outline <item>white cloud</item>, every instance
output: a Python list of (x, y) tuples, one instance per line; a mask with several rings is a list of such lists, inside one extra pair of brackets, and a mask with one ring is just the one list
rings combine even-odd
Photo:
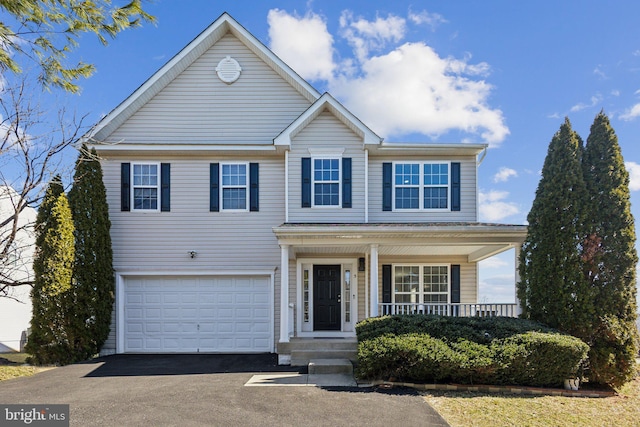
[(624, 113), (620, 115), (620, 119), (626, 121), (630, 121), (640, 116), (640, 103), (636, 104), (630, 108), (626, 109)]
[(495, 183), (500, 182), (504, 182), (508, 181), (509, 178), (518, 176), (518, 172), (513, 169), (505, 167), (501, 167), (499, 171), (494, 175), (493, 180)]
[(418, 25), (425, 24), (430, 27), (433, 32), (439, 24), (448, 22), (442, 15), (435, 13), (430, 13), (424, 9), (423, 11), (415, 13), (416, 12), (409, 12), (409, 20)]
[(616, 97), (620, 96), (620, 91), (616, 89), (614, 90), (613, 90), (609, 93), (613, 96)]
[(434, 139), (450, 132), (462, 133), (459, 139), (475, 136), (495, 146), (504, 140), (509, 133), (502, 111), (487, 105), (493, 86), (477, 76), (487, 76), (491, 66), (483, 62), (472, 64), (470, 54), (462, 58), (442, 57), (424, 42), (403, 43), (408, 26), (431, 15), (411, 14), (409, 20), (393, 15), (371, 21), (355, 17), (348, 11), (343, 13), (340, 19), (340, 33), (353, 49), (353, 57), (342, 54), (340, 65), (335, 61), (332, 36), (328, 32), (326, 22), (319, 16), (309, 11), (303, 18), (275, 9), (269, 12), (269, 33), (273, 50), (305, 78), (325, 80), (329, 91), (364, 122), (382, 137), (400, 139), (404, 136), (419, 133)]
[(594, 74), (598, 76), (602, 79), (606, 79), (608, 78), (606, 74), (602, 69), (602, 65), (598, 65), (593, 71)]
[(488, 277), (484, 280), (481, 280), (479, 284), (479, 296), (478, 300), (482, 303), (512, 303), (516, 301), (515, 288), (515, 274), (510, 275), (499, 275)]
[(499, 257), (495, 256), (494, 256), (481, 261), (479, 263), (481, 268), (494, 269), (501, 269), (509, 265), (508, 264), (505, 260), (504, 260)]
[(351, 11), (343, 11), (340, 20), (341, 34), (353, 48), (356, 55), (359, 61), (364, 61), (372, 50), (377, 51), (385, 47), (389, 42), (393, 42), (397, 43), (403, 39), (406, 31), (406, 20), (390, 14), (386, 19), (378, 17), (375, 21), (368, 21), (361, 18), (355, 20)]
[(464, 74), (469, 70), (474, 74), (478, 69), (463, 61), (450, 58), (442, 58), (430, 47), (422, 43), (407, 43), (386, 54), (369, 58), (361, 64), (362, 75), (354, 78), (342, 76), (330, 83), (330, 91), (338, 97), (357, 115), (375, 131), (385, 137), (416, 133), (426, 134), (434, 138), (451, 130), (457, 130), (469, 133), (480, 133), (483, 139), (490, 143), (499, 144), (509, 133), (501, 111), (489, 107), (486, 102), (492, 88), (487, 82), (468, 79)]
[(589, 108), (594, 107), (601, 102), (603, 98), (600, 94), (599, 94), (592, 96), (590, 100), (591, 101), (589, 104), (585, 103), (579, 103), (571, 107), (570, 111), (572, 112), (576, 112)]
[(630, 180), (629, 187), (630, 191), (640, 191), (640, 164), (628, 160), (625, 164), (626, 168), (629, 173)]
[(504, 191), (492, 191), (486, 192), (479, 192), (479, 202), (480, 216), (481, 220), (492, 222), (501, 220), (507, 217), (521, 213), (516, 203), (504, 201), (509, 195), (509, 193)]
[(294, 16), (277, 9), (273, 9), (268, 12), (269, 36), (272, 50), (298, 73), (304, 78), (310, 80), (324, 80), (331, 79), (335, 65), (333, 58), (333, 38), (327, 29), (326, 23), (322, 17), (309, 11), (304, 17)]

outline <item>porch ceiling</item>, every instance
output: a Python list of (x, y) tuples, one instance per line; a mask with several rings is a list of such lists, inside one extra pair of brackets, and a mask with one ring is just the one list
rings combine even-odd
[(512, 225), (471, 223), (429, 223), (425, 224), (284, 224), (273, 229), (280, 244), (289, 244), (295, 254), (361, 254), (368, 253), (372, 245), (378, 245), (378, 255), (399, 256), (466, 256), (469, 262), (477, 262), (522, 244), (526, 235), (526, 226)]

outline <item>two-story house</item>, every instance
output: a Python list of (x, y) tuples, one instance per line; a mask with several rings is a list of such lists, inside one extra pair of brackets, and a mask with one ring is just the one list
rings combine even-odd
[(306, 340), (330, 346), (336, 341), (355, 342), (355, 324), (362, 319), (387, 313), (426, 312), (450, 315), (515, 314), (515, 304), (480, 305), (478, 301), (478, 262), (506, 250), (519, 247), (526, 234), (525, 226), (478, 223), (477, 166), (487, 147), (482, 144), (409, 144), (385, 142), (328, 93), (320, 94), (229, 15), (225, 13), (101, 121), (89, 135), (102, 160), (111, 220), (117, 297), (111, 335), (102, 352), (278, 352), (280, 363), (303, 363), (303, 356), (295, 357), (296, 346)]

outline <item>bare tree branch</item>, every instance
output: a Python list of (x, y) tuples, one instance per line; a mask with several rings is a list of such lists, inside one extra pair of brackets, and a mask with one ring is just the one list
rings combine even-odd
[(36, 215), (35, 210), (40, 203), (47, 183), (54, 175), (63, 173), (63, 168), (72, 168), (71, 164), (63, 166), (63, 153), (75, 147), (86, 130), (83, 126), (84, 117), (77, 119), (61, 107), (52, 114), (39, 106), (32, 97), (36, 92), (29, 87), (28, 79), (24, 78), (13, 86), (1, 89), (0, 104), (0, 297), (12, 298), (13, 287), (33, 285), (33, 274), (31, 270), (35, 236), (37, 232), (34, 228)]

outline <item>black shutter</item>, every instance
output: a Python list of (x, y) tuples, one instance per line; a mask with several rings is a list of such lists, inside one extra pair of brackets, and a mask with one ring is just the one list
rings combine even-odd
[(130, 211), (131, 190), (130, 185), (130, 163), (122, 163), (121, 166), (121, 211)]
[(454, 162), (456, 163), (451, 163), (451, 211), (461, 211), (461, 184), (460, 163)]
[(352, 158), (342, 158), (342, 208), (352, 208)]
[(255, 212), (259, 211), (259, 163), (250, 163), (249, 171), (250, 193), (250, 211)]
[(391, 303), (392, 301), (391, 287), (392, 283), (392, 265), (382, 265), (382, 303)]
[(301, 208), (311, 208), (311, 158), (302, 158), (301, 160), (302, 178), (301, 176), (302, 193)]
[(219, 207), (219, 163), (211, 163), (210, 166), (210, 212), (217, 212), (220, 210)]
[(461, 296), (460, 293), (460, 265), (451, 265), (451, 303), (460, 303)]
[(383, 163), (383, 186), (382, 190), (383, 194), (383, 205), (382, 207), (383, 211), (392, 211), (392, 182), (393, 178), (392, 173), (392, 163)]
[(161, 210), (162, 212), (166, 212), (170, 211), (170, 164), (166, 163), (161, 163), (161, 192), (160, 196)]

